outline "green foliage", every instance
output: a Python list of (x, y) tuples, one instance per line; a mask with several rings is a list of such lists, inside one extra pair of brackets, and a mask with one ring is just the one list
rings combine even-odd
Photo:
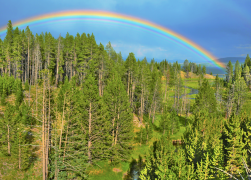
[(114, 68), (113, 74), (114, 72), (114, 76), (109, 80), (106, 88), (104, 92), (104, 101), (107, 106), (108, 106), (108, 110), (110, 115), (109, 119), (112, 121), (110, 121), (111, 133), (111, 151), (110, 153), (112, 161), (118, 162), (119, 161), (126, 161), (129, 157), (131, 149), (132, 131), (132, 115), (130, 112), (130, 107), (125, 88), (118, 74)]
[[(105, 172), (97, 175), (90, 174), (90, 178), (120, 179), (129, 167), (127, 178), (131, 178), (133, 162), (137, 167), (142, 160), (132, 160), (129, 168), (130, 158), (137, 158), (146, 153), (146, 167), (135, 168), (141, 172), (140, 179), (226, 179), (225, 174), (215, 169), (215, 167), (237, 174), (237, 170), (243, 172), (241, 156), (250, 164), (250, 157), (245, 153), (250, 147), (250, 119), (242, 113), (250, 111), (250, 98), (247, 90), (250, 85), (250, 72), (251, 62), (248, 54), (244, 63), (241, 67), (236, 61), (234, 72), (231, 60), (227, 66), (226, 82), (218, 77), (210, 82), (203, 77), (206, 73), (206, 67), (184, 60), (183, 71), (195, 73), (200, 77), (186, 80), (186, 86), (200, 90), (196, 96), (192, 110), (184, 118), (182, 114), (186, 101), (185, 97), (181, 98), (183, 93), (183, 79), (180, 72), (182, 66), (177, 62), (171, 64), (166, 61), (156, 62), (153, 58), (149, 63), (146, 58), (142, 60), (136, 60), (135, 55), (130, 53), (124, 62), (121, 53), (116, 53), (110, 42), (104, 47), (101, 43), (97, 45), (94, 34), (77, 33), (75, 37), (67, 33), (64, 39), (61, 35), (56, 39), (49, 33), (34, 36), (28, 27), (22, 31), (17, 28), (13, 28), (10, 20), (7, 26), (7, 34), (4, 41), (0, 40), (0, 69), (1, 73), (0, 82), (1, 110), (4, 114), (4, 118), (0, 118), (0, 150), (3, 156), (14, 162), (15, 170), (27, 172), (32, 164), (29, 158), (34, 156), (32, 145), (35, 137), (36, 142), (41, 141), (40, 136), (33, 136), (30, 132), (41, 131), (39, 118), (44, 117), (49, 123), (45, 126), (50, 126), (49, 137), (49, 161), (48, 170), (50, 179), (84, 179), (89, 178), (87, 174), (100, 165)], [(25, 90), (30, 92), (33, 101), (27, 105), (23, 95), (22, 83), (25, 83)], [(140, 131), (133, 133), (133, 114), (139, 117)], [(182, 146), (173, 146), (170, 138), (177, 140), (182, 136)], [(42, 95), (41, 82), (47, 82), (47, 76), (51, 84), (45, 84), (46, 92)], [(117, 166), (124, 170), (116, 174), (111, 169)], [(133, 135), (140, 146), (133, 143)], [(36, 84), (36, 96), (33, 90)], [(46, 117), (49, 112), (51, 117)], [(16, 95), (12, 98), (11, 94)]]
[(205, 75), (206, 73), (206, 68), (203, 64), (202, 70), (202, 74)]
[(244, 148), (247, 145), (244, 141), (244, 131), (240, 127), (241, 121), (240, 123), (240, 118), (234, 114), (233, 114), (229, 120), (225, 123), (224, 138), (224, 148), (227, 153), (226, 157), (227, 163), (226, 170), (232, 174), (237, 174), (237, 169), (241, 174), (244, 170), (242, 168), (242, 158), (246, 161), (247, 156), (246, 151)]
[(23, 92), (22, 85), (21, 81), (17, 82), (17, 84), (16, 89), (17, 87), (16, 92), (16, 96), (15, 103), (16, 107), (19, 107), (23, 101), (24, 96)]
[(215, 113), (216, 111), (216, 106), (217, 104), (216, 99), (214, 95), (214, 92), (209, 83), (207, 79), (204, 79), (202, 85), (199, 90), (199, 92), (196, 97), (194, 106), (193, 107), (193, 111), (196, 115), (197, 114), (201, 111), (204, 110), (210, 113)]
[(25, 88), (23, 88), (27, 91), (29, 91), (29, 82), (27, 80), (25, 83)]
[(183, 64), (183, 68), (184, 72), (190, 71), (190, 68), (188, 60), (186, 59)]

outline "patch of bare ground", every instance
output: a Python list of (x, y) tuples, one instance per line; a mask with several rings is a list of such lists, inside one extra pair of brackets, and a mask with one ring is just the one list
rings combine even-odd
[(126, 172), (124, 173), (123, 174), (123, 180), (127, 175), (129, 173)]
[(141, 126), (145, 127), (144, 123), (143, 122), (143, 118), (141, 117), (136, 116), (138, 115), (133, 114), (133, 123), (135, 127), (139, 127), (140, 129)]
[(113, 172), (117, 172), (115, 173), (119, 172), (122, 172), (122, 170), (118, 168), (113, 168)]
[[(216, 77), (212, 75), (208, 74), (206, 74), (205, 73), (204, 78), (209, 79), (215, 79)], [(199, 75), (197, 75), (191, 72), (189, 72), (189, 77), (192, 78), (199, 78)], [(181, 75), (181, 78), (185, 78), (186, 73), (182, 71), (180, 71)]]
[(93, 175), (102, 174), (103, 172), (103, 170), (99, 169), (96, 169), (89, 171), (89, 175)]

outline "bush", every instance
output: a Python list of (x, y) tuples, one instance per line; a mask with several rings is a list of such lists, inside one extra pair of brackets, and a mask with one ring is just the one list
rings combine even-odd
[(29, 89), (29, 84), (27, 80), (25, 83), (25, 90), (28, 91)]

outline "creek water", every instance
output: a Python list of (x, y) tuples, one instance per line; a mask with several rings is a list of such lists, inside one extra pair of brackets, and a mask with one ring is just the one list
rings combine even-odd
[[(187, 93), (187, 95), (199, 94), (198, 93), (198, 89), (194, 89), (190, 87), (184, 86), (185, 88), (190, 89), (191, 89), (190, 93)], [(179, 99), (185, 96), (183, 95), (185, 94), (182, 94), (179, 98)], [(189, 99), (196, 99), (194, 98), (186, 98)], [(173, 98), (175, 97), (173, 96), (172, 96)]]

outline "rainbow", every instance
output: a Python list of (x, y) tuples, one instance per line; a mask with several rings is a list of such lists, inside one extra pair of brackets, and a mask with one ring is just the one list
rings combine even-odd
[[(45, 23), (53, 22), (58, 21), (79, 20), (83, 20), (100, 21), (118, 23), (136, 27), (144, 29), (170, 39), (175, 42), (183, 46), (192, 51), (201, 57), (208, 62), (212, 64), (218, 68), (225, 69), (226, 65), (217, 60), (217, 58), (200, 46), (194, 42), (183, 36), (167, 28), (146, 20), (135, 17), (130, 16), (116, 13), (103, 11), (85, 10), (75, 10), (73, 11), (66, 11), (46, 14), (29, 18), (13, 23), (13, 27), (23, 28), (27, 26), (33, 26)], [(0, 28), (0, 35), (6, 34), (6, 30), (7, 26), (5, 26)]]

